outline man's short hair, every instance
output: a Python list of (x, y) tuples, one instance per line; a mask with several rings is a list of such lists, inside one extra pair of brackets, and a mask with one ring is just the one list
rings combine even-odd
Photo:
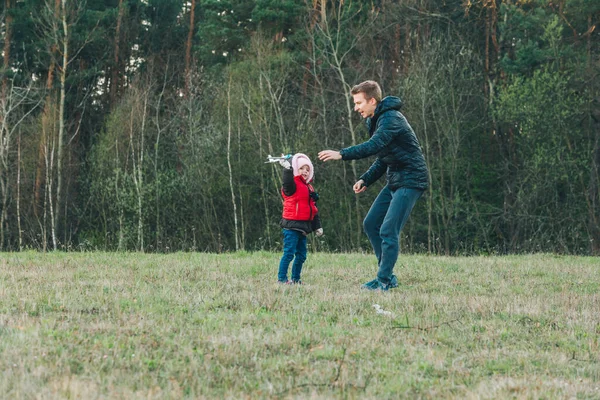
[(372, 80), (368, 80), (354, 86), (351, 90), (351, 94), (354, 95), (360, 93), (364, 93), (365, 99), (369, 100), (374, 97), (377, 102), (380, 102), (382, 99), (382, 92), (380, 87), (378, 83)]

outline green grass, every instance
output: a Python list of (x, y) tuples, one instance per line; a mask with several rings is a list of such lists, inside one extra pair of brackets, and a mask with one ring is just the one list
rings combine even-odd
[[(359, 286), (376, 275), (373, 255), (311, 253), (303, 271), (304, 287), (275, 284), (279, 254), (262, 252), (218, 255), (191, 253), (164, 255), (101, 253), (0, 253), (0, 392), (7, 398), (80, 398), (174, 399), (183, 398), (489, 398), (600, 398), (600, 259), (546, 255), (459, 258), (455, 257), (401, 256), (395, 271), (402, 285), (394, 291), (373, 293), (360, 290)], [(392, 315), (377, 314), (375, 303)]]

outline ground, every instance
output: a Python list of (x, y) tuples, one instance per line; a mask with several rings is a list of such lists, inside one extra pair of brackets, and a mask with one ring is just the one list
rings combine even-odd
[(185, 253), (162, 255), (130, 253), (24, 253), (0, 253), (0, 376), (0, 392), (13, 399), (89, 398), (166, 399), (193, 398), (442, 398), (488, 399), (507, 398), (600, 398), (600, 258), (555, 256), (546, 254), (498, 257), (439, 257), (402, 254), (395, 271), (401, 286), (388, 292), (367, 292), (359, 286), (375, 276), (375, 258), (369, 254), (310, 254), (302, 275), (304, 286), (276, 284), (279, 254), (266, 252), (221, 254)]

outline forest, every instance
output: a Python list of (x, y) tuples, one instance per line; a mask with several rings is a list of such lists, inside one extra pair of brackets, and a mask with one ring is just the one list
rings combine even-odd
[(272, 250), (281, 249), (281, 167), (265, 163), (268, 155), (303, 152), (313, 159), (324, 237), (309, 239), (312, 250), (332, 252), (367, 251), (371, 248), (361, 223), (384, 180), (356, 196), (351, 186), (375, 159), (329, 163), (317, 161), (319, 150), (344, 148), (368, 140), (368, 133), (359, 115), (354, 113), (350, 87), (365, 80), (379, 81), (384, 95), (399, 96), (403, 102), (403, 112), (418, 136), (429, 168), (430, 186), (415, 208), (401, 238), (402, 252), (444, 255), (550, 253), (600, 256), (600, 1), (589, 0), (3, 0), (2, 8), (3, 67), (0, 100), (0, 250), (80, 251), (209, 252)]

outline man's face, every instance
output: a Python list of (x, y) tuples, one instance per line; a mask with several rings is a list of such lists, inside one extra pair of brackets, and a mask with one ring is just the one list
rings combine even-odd
[(373, 98), (366, 100), (364, 93), (361, 92), (353, 95), (354, 105), (355, 103), (354, 110), (360, 113), (363, 118), (372, 117), (377, 106), (377, 101)]

